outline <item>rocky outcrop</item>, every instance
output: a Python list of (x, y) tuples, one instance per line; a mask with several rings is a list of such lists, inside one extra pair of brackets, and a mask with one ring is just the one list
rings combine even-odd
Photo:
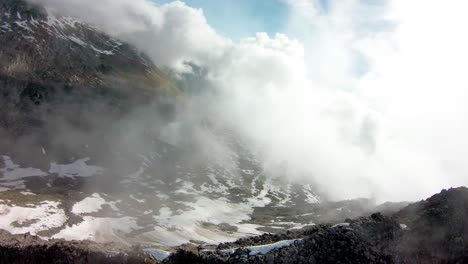
[[(198, 254), (180, 250), (166, 259), (164, 263), (297, 263), (468, 263), (468, 230), (467, 225), (468, 215), (468, 188), (461, 187), (444, 191), (426, 200), (408, 206), (392, 216), (385, 216), (379, 213), (375, 213), (368, 217), (362, 217), (336, 225), (322, 225), (295, 232), (288, 232), (284, 234), (262, 236), (242, 239), (234, 243), (220, 244), (216, 250), (202, 251)], [(298, 238), (292, 245), (279, 248), (274, 248), (265, 254), (251, 254), (252, 245), (260, 245), (282, 240)], [(231, 251), (226, 251), (227, 248), (237, 248)]]
[(399, 240), (395, 244), (395, 250), (398, 252), (397, 263), (468, 263), (468, 189), (464, 187), (453, 189), (445, 190), (425, 200), (406, 207), (393, 216), (398, 221), (408, 226), (407, 230)]
[(109, 263), (130, 264), (158, 263), (146, 255), (139, 248), (129, 248), (112, 243), (106, 244), (99, 244), (88, 241), (77, 241), (69, 242), (62, 240), (54, 240), (46, 241), (30, 234), (20, 235), (13, 235), (5, 231), (0, 230), (0, 263), (19, 264), (27, 263), (36, 264), (67, 263), (101, 263), (105, 264)]
[(285, 238), (292, 239), (297, 238), (297, 240), (289, 246), (275, 249), (265, 254), (249, 255), (249, 248), (245, 244), (249, 239), (242, 239), (238, 243), (243, 246), (231, 254), (219, 249), (224, 249), (226, 245), (222, 245), (215, 251), (202, 252), (199, 257), (192, 253), (180, 251), (167, 259), (164, 263), (185, 263), (189, 259), (194, 263), (393, 263), (392, 252), (388, 250), (389, 243), (401, 229), (399, 225), (391, 219), (380, 214), (373, 214), (372, 216), (351, 221), (347, 223), (335, 225), (324, 225), (312, 227), (305, 230), (279, 235), (266, 235), (250, 239), (257, 244), (261, 244), (260, 238), (265, 238), (265, 244)]

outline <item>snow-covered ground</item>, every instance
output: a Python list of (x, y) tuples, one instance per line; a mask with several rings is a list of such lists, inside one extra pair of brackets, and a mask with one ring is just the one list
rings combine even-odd
[[(205, 182), (198, 184), (191, 180), (192, 175), (174, 179), (171, 184), (164, 179), (154, 179), (151, 186), (143, 182), (152, 172), (152, 166), (162, 155), (141, 155), (142, 164), (136, 164), (135, 171), (139, 168), (137, 173), (126, 178), (125, 188), (144, 185), (153, 188), (147, 193), (128, 191), (117, 195), (95, 192), (68, 205), (70, 201), (51, 202), (25, 207), (14, 206), (11, 202), (0, 201), (0, 228), (16, 233), (30, 232), (35, 233), (56, 228), (53, 238), (61, 238), (69, 240), (93, 240), (103, 242), (127, 239), (126, 233), (134, 232), (138, 234), (134, 239), (149, 244), (160, 246), (177, 246), (194, 240), (209, 243), (232, 242), (242, 237), (262, 234), (261, 228), (265, 227), (265, 223), (251, 222), (255, 207), (264, 207), (276, 202), (278, 207), (288, 207), (293, 201), (294, 192), (289, 185), (282, 186), (269, 179), (261, 179), (262, 175), (257, 172), (252, 174), (253, 169), (245, 172), (253, 178), (253, 182), (243, 185), (241, 181), (236, 181), (225, 175), (223, 170), (208, 166), (205, 172)], [(60, 177), (76, 180), (80, 177), (90, 178), (102, 175), (105, 169), (97, 165), (89, 165), (93, 162), (88, 157), (76, 159), (69, 163), (50, 162), (49, 170), (43, 170), (22, 165), (8, 156), (3, 156), (3, 167), (0, 163), (0, 192), (15, 189), (23, 196), (36, 196), (35, 192), (26, 188), (25, 181), (32, 177)], [(270, 221), (267, 226), (272, 229), (302, 228), (305, 224), (279, 219)], [(234, 200), (228, 199), (232, 188), (246, 188), (243, 186), (251, 187), (244, 192), (250, 195)], [(80, 217), (77, 223), (67, 224), (67, 214), (73, 214)], [(308, 199), (313, 195), (310, 188), (304, 190)], [(102, 211), (107, 204), (113, 211)], [(52, 187), (49, 179), (45, 179), (47, 186)], [(166, 189), (170, 184), (172, 189)], [(174, 201), (174, 196), (179, 197)], [(47, 153), (43, 149), (42, 154)], [(24, 198), (32, 200), (36, 198)]]
[(77, 203), (73, 205), (73, 206), (71, 211), (76, 214), (83, 214), (97, 212), (101, 210), (102, 209), (102, 205), (106, 204), (106, 202), (98, 193), (94, 193), (91, 197), (88, 197)]
[[(255, 228), (261, 227), (257, 225), (242, 223), (242, 222), (250, 219), (250, 215), (254, 209), (246, 203), (235, 204), (229, 202), (226, 198), (210, 199), (206, 197), (199, 197), (193, 202), (182, 202), (191, 209), (178, 212), (172, 212), (170, 208), (164, 207), (159, 210), (159, 214), (153, 216), (157, 223), (154, 231), (146, 233), (142, 235), (158, 244), (173, 246), (189, 242), (191, 240), (203, 241), (209, 243), (216, 243), (235, 240), (246, 235), (257, 235), (262, 233)], [(235, 227), (237, 232), (225, 232), (215, 229), (211, 229), (203, 226), (202, 223), (209, 223), (214, 225), (225, 224)]]
[(29, 232), (32, 234), (36, 234), (41, 231), (45, 231), (54, 228), (61, 227), (66, 222), (67, 218), (63, 209), (59, 209), (60, 202), (50, 201), (44, 201), (37, 205), (30, 204), (30, 207), (13, 206), (9, 206), (5, 204), (0, 204), (0, 228), (8, 231), (14, 234), (21, 234)]
[(0, 169), (0, 191), (5, 191), (11, 189), (24, 189), (25, 187), (23, 178), (37, 176), (45, 176), (48, 174), (39, 169), (28, 167), (23, 167), (19, 164), (17, 164), (8, 156), (2, 156), (4, 167)]
[(90, 158), (84, 158), (76, 160), (72, 163), (68, 164), (58, 164), (54, 162), (51, 163), (49, 173), (55, 173), (62, 177), (87, 177), (94, 176), (102, 174), (104, 169), (98, 166), (88, 165), (87, 162), (90, 161)]
[(90, 161), (90, 158), (82, 158), (68, 164), (58, 164), (54, 162), (51, 162), (49, 171), (45, 172), (41, 169), (29, 167), (25, 167), (20, 164), (15, 163), (11, 157), (4, 155), (2, 156), (3, 162), (3, 168), (0, 164), (0, 191), (3, 191), (11, 189), (25, 189), (24, 178), (42, 176), (47, 176), (52, 174), (56, 174), (61, 177), (89, 177), (99, 175), (105, 170), (101, 167), (86, 164)]
[(119, 234), (124, 234), (136, 229), (138, 226), (135, 218), (130, 217), (114, 218), (99, 217), (83, 216), (84, 221), (78, 224), (68, 226), (52, 237), (55, 238), (62, 238), (68, 240), (91, 240), (101, 242), (117, 241), (119, 240), (124, 242)]

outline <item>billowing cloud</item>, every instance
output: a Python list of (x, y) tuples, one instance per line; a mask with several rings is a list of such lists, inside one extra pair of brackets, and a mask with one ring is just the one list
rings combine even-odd
[(190, 71), (189, 62), (205, 69), (204, 79), (216, 92), (204, 94), (194, 100), (189, 115), (197, 114), (223, 124), (242, 136), (262, 159), (268, 172), (273, 175), (281, 168), (287, 167), (287, 176), (296, 180), (311, 181), (337, 199), (371, 196), (381, 200), (395, 200), (418, 199), (447, 187), (468, 184), (468, 166), (464, 160), (468, 153), (468, 121), (467, 92), (468, 35), (464, 29), (468, 19), (463, 13), (467, 6), (464, 1), (380, 1), (374, 2), (357, 0), (329, 1), (326, 11), (314, 0), (290, 1), (290, 20), (285, 26), (285, 34), (278, 34), (274, 37), (261, 33), (236, 43), (218, 34), (207, 24), (202, 11), (187, 6), (181, 2), (160, 5), (144, 0), (69, 0), (31, 0), (44, 4), (51, 10), (77, 17), (95, 25), (110, 34), (129, 42), (148, 54), (159, 65), (170, 67), (181, 73)]
[(208, 24), (201, 10), (188, 7), (182, 2), (176, 1), (168, 4), (158, 5), (146, 0), (129, 1), (125, 0), (102, 0), (98, 1), (86, 0), (72, 0), (68, 1), (54, 0), (29, 0), (33, 3), (43, 4), (49, 11), (78, 18), (95, 26), (111, 35), (134, 45), (152, 58), (160, 65), (171, 67), (179, 71), (189, 70), (184, 63), (189, 61), (203, 64), (208, 62), (214, 57), (220, 56), (223, 51), (230, 45), (230, 40), (224, 38), (217, 34)]

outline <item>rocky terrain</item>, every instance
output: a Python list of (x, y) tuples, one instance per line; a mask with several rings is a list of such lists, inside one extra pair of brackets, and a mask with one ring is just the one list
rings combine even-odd
[(214, 250), (206, 250), (199, 253), (181, 250), (167, 258), (163, 263), (468, 263), (468, 247), (466, 243), (468, 236), (468, 188), (462, 187), (453, 189), (444, 190), (426, 200), (409, 205), (398, 212), (389, 216), (385, 216), (380, 213), (375, 213), (367, 217), (362, 217), (355, 219), (348, 219), (343, 223), (335, 225), (319, 225), (275, 235), (267, 234), (257, 237), (241, 239), (233, 243), (221, 244)]
[(12, 235), (5, 231), (0, 230), (0, 263), (95, 263), (156, 263), (156, 261), (149, 256), (145, 255), (141, 249), (124, 247), (115, 243), (99, 244), (89, 241), (75, 241), (69, 242), (62, 240), (52, 240), (46, 241), (30, 234), (18, 235)]
[(216, 245), (203, 245), (195, 247), (188, 245), (171, 248), (166, 251), (159, 249), (143, 249), (138, 246), (130, 247), (115, 243), (98, 243), (87, 241), (44, 240), (32, 235), (12, 235), (4, 231), (1, 232), (0, 250), (0, 260), (4, 263), (179, 263), (466, 263), (468, 259), (468, 248), (465, 243), (468, 237), (468, 225), (466, 221), (468, 212), (468, 188), (462, 187), (443, 191), (425, 200), (409, 205), (398, 212), (390, 215), (375, 213), (367, 217), (361, 217), (354, 219), (347, 219), (342, 224), (321, 224), (275, 234), (267, 233), (260, 236), (246, 237), (233, 242)]

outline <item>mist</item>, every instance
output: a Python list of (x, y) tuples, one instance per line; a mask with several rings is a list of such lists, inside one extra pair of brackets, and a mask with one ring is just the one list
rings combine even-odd
[[(179, 1), (161, 5), (145, 0), (69, 0), (30, 0), (36, 4), (44, 5), (49, 12), (67, 15), (86, 21), (110, 35), (132, 44), (151, 58), (155, 64), (173, 73), (175, 79), (183, 80), (189, 75), (198, 81), (185, 82), (187, 99), (169, 122), (159, 122), (160, 117), (149, 109), (137, 111), (136, 116), (147, 126), (156, 126), (161, 138), (173, 145), (197, 145), (197, 153), (203, 153), (208, 160), (231, 149), (201, 124), (208, 121), (239, 136), (262, 163), (266, 174), (272, 177), (284, 177), (292, 181), (311, 183), (333, 200), (369, 197), (381, 201), (418, 200), (447, 187), (468, 185), (468, 166), (464, 159), (468, 153), (468, 108), (465, 103), (467, 98), (468, 34), (464, 28), (468, 19), (463, 13), (468, 5), (462, 1), (370, 1), (330, 1), (326, 8), (314, 0), (286, 1), (290, 14), (282, 33), (271, 36), (263, 32), (236, 42), (216, 32), (205, 18), (201, 9), (195, 9)], [(127, 131), (128, 144), (136, 148), (144, 145), (135, 132)]]

